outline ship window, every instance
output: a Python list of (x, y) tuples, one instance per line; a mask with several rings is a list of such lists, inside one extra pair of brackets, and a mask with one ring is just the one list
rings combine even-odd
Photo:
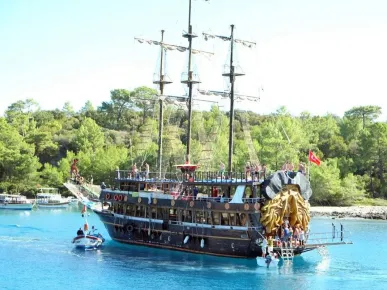
[(177, 219), (177, 209), (170, 209), (169, 212), (169, 220), (174, 221), (178, 220)]
[(211, 226), (212, 222), (212, 217), (211, 212), (207, 212), (206, 214), (207, 224), (210, 224)]
[(229, 218), (228, 213), (222, 213), (221, 216), (221, 225), (229, 225)]
[(157, 215), (158, 219), (165, 219), (167, 218), (164, 218), (163, 213), (163, 209), (161, 208), (156, 208), (157, 210)]
[(135, 216), (135, 205), (131, 204), (129, 204), (128, 206), (127, 204), (126, 210), (126, 214), (130, 216)]
[(250, 187), (246, 187), (245, 191), (244, 195), (245, 193), (245, 198), (252, 198), (253, 196), (252, 197), (252, 192)]
[(237, 226), (236, 221), (236, 215), (234, 213), (230, 213), (229, 216), (229, 225), (232, 226)]
[(205, 216), (203, 211), (196, 211), (196, 221), (194, 222), (199, 223), (205, 223), (206, 219), (205, 221)]
[(136, 216), (139, 217), (145, 217), (145, 207), (143, 206), (137, 206), (136, 209)]
[(190, 210), (184, 210), (183, 212), (182, 219), (184, 222), (188, 222), (191, 223), (192, 221), (192, 211)]
[(240, 226), (246, 226), (248, 225), (247, 221), (247, 217), (246, 214), (242, 213), (243, 214), (237, 214), (237, 225)]
[(151, 218), (156, 219), (157, 217), (157, 208), (156, 207), (152, 207), (151, 212)]
[(213, 225), (220, 225), (220, 213), (216, 212), (213, 212)]

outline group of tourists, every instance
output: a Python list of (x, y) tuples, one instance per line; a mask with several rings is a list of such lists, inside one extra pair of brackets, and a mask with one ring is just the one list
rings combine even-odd
[(264, 238), (261, 245), (262, 249), (262, 257), (265, 257), (268, 253), (270, 254), (273, 250), (274, 246), (279, 247), (295, 247), (304, 246), (308, 235), (309, 229), (305, 230), (301, 225), (297, 224), (295, 226), (291, 226), (288, 219), (286, 218), (281, 226), (278, 230), (275, 237), (271, 235)]
[(288, 219), (285, 219), (285, 221), (278, 230), (276, 239), (277, 239), (277, 246), (292, 247), (303, 246), (305, 243), (306, 237), (305, 230), (301, 225), (297, 224), (295, 226), (291, 226)]
[(137, 167), (137, 164), (135, 163), (132, 165), (131, 170), (128, 171), (128, 178), (140, 179), (149, 179), (149, 175), (150, 169), (149, 165), (146, 161), (145, 164), (143, 166), (144, 171), (139, 171)]
[(258, 181), (262, 179), (266, 178), (266, 171), (267, 169), (266, 164), (262, 164), (262, 166), (260, 163), (254, 164), (249, 163), (251, 162), (247, 162), (245, 168), (245, 175), (247, 180), (251, 180)]

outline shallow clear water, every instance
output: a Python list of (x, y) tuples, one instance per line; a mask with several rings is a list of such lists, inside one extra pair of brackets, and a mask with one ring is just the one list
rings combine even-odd
[(199, 289), (387, 289), (387, 222), (383, 221), (312, 219), (312, 231), (331, 232), (331, 222), (344, 224), (345, 229), (352, 232), (353, 245), (329, 247), (329, 257), (323, 258), (315, 251), (295, 258), (292, 264), (285, 263), (277, 269), (258, 268), (254, 260), (230, 259), (134, 246), (123, 245), (112, 241), (96, 215), (91, 213), (89, 217), (89, 225), (95, 225), (107, 240), (102, 250), (85, 252), (73, 249), (72, 239), (83, 222), (79, 208), (74, 207), (68, 209), (21, 211), (0, 210), (0, 289), (71, 289), (75, 288), (100, 289), (184, 289), (188, 288)]

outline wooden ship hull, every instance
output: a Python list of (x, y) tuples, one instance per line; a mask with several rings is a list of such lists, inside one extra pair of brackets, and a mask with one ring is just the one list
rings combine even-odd
[[(261, 223), (261, 208), (266, 200), (261, 195), (261, 182), (248, 181), (242, 178), (234, 178), (227, 180), (207, 179), (208, 173), (205, 179), (200, 179), (200, 172), (196, 172), (199, 178), (192, 182), (180, 183), (184, 193), (184, 188), (190, 190), (194, 185), (204, 189), (230, 189), (234, 197), (203, 197), (185, 196), (170, 189), (180, 184), (176, 183), (144, 180), (119, 179), (119, 189), (104, 189), (101, 193), (100, 200), (105, 206), (103, 210), (95, 210), (100, 219), (103, 223), (112, 239), (122, 243), (182, 251), (194, 253), (240, 258), (255, 258), (262, 255), (261, 243), (264, 236), (264, 228)], [(302, 246), (293, 247), (293, 254), (298, 255), (313, 248)], [(150, 186), (157, 187), (161, 190), (155, 191), (140, 190)], [(246, 192), (252, 193), (252, 197), (246, 198)], [(274, 251), (280, 251), (276, 247)]]

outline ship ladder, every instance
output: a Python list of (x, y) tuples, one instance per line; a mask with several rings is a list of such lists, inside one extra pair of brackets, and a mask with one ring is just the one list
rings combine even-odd
[(292, 261), (294, 257), (294, 248), (290, 247), (289, 248), (287, 247), (282, 247), (280, 248), (281, 252), (281, 256), (283, 260), (285, 260)]

